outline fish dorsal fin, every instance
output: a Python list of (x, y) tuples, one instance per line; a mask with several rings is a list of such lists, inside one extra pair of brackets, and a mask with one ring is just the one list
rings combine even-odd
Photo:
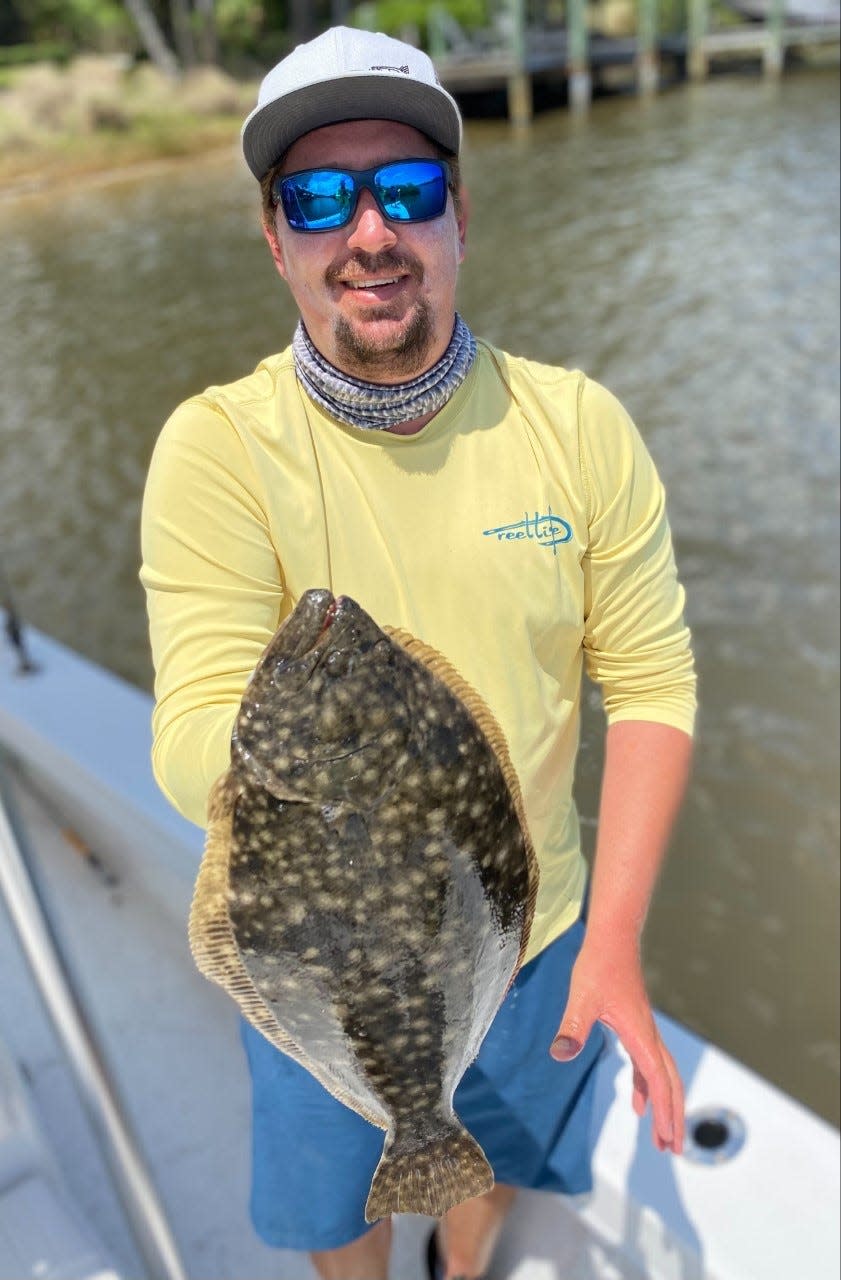
[(507, 741), (501, 726), (483, 698), (442, 653), (402, 628), (385, 626), (381, 629), (413, 658), (418, 661), (447, 686), (466, 708), (481, 729), (495, 755), (507, 786), (522, 830), (528, 867), (529, 896), (526, 906), (526, 920), (518, 963), (518, 968), (525, 955), (536, 901), (539, 878), (537, 857), (531, 840), (518, 776), (511, 759)]

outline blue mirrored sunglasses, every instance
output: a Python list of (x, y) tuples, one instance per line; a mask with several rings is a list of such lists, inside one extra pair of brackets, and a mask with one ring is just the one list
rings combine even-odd
[(407, 159), (385, 164), (363, 171), (333, 168), (316, 168), (276, 177), (272, 184), (272, 198), (283, 210), (290, 227), (300, 232), (323, 232), (343, 227), (353, 218), (362, 188), (371, 191), (383, 217), (396, 222), (411, 223), (435, 219), (444, 213), (451, 176), (447, 162), (430, 159)]

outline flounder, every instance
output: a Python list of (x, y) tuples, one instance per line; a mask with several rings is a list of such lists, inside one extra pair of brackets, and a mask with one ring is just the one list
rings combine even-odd
[(198, 968), (232, 995), (248, 1020), (276, 1046), (308, 1069), (336, 1098), (388, 1133), (365, 1208), (368, 1222), (398, 1211), (441, 1216), (453, 1205), (491, 1189), (494, 1179), (485, 1155), (454, 1114), (451, 1101), (524, 957), (539, 879), (515, 773), (501, 731), (487, 707), (444, 658), (404, 631), (380, 627), (356, 602), (323, 590), (309, 590), (269, 643), (243, 696), (232, 739), (231, 764), (211, 793), (207, 839), (191, 911), (190, 942)]

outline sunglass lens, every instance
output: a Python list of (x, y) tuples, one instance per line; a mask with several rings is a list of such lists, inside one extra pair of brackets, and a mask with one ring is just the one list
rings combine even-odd
[(351, 175), (331, 170), (314, 170), (280, 181), (280, 198), (289, 225), (295, 230), (327, 230), (342, 226), (351, 217), (355, 200), (355, 187)]
[(446, 173), (441, 163), (414, 160), (391, 164), (383, 167), (376, 173), (375, 182), (376, 192), (383, 211), (392, 220), (410, 222), (427, 220), (440, 216), (444, 211), (447, 195)]

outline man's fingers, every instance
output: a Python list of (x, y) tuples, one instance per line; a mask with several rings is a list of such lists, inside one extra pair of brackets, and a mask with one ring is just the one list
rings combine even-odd
[(682, 1084), (674, 1061), (664, 1043), (660, 1039), (660, 1068), (657, 1095), (652, 1097), (655, 1130), (662, 1144), (661, 1149), (669, 1149), (678, 1155), (682, 1149), (684, 1132), (684, 1098)]
[(633, 1071), (633, 1089), (632, 1106), (637, 1116), (642, 1117), (645, 1111), (648, 1100), (648, 1087), (645, 1078), (634, 1064)]
[(659, 1150), (669, 1149), (678, 1154), (682, 1149), (684, 1134), (684, 1103), (683, 1088), (674, 1060), (663, 1042), (658, 1036), (659, 1043), (654, 1051), (641, 1055), (633, 1060), (633, 1108), (637, 1115), (643, 1116), (647, 1101), (651, 1102), (654, 1141)]
[(677, 1067), (672, 1056), (663, 1045), (663, 1052), (670, 1080), (672, 1094), (673, 1138), (671, 1149), (676, 1154), (680, 1154), (683, 1148), (685, 1125), (685, 1098), (683, 1086)]

